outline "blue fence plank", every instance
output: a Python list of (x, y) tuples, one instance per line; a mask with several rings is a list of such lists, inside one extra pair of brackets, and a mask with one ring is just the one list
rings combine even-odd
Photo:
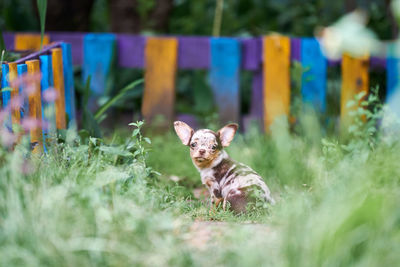
[[(8, 64), (2, 64), (2, 77), (1, 88), (4, 89), (8, 87), (9, 87), (8, 76), (9, 72), (9, 68)], [(7, 91), (2, 91), (2, 106), (3, 108), (7, 107), (11, 99), (11, 94), (9, 90), (5, 90)]]
[(48, 90), (54, 90), (53, 86), (54, 86), (53, 80), (52, 65), (52, 55), (43, 55), (39, 57), (40, 59), (41, 83), (42, 115), (42, 119), (45, 124), (42, 128), (44, 144), (44, 151), (46, 151), (46, 140), (48, 137), (50, 131), (54, 131), (55, 127), (55, 106), (53, 101), (46, 101), (46, 95)]
[(83, 64), (82, 68), (83, 76), (83, 83), (85, 83), (88, 77), (91, 76), (91, 83), (90, 88), (95, 97), (96, 96), (104, 95), (106, 86), (108, 74), (109, 74), (114, 57), (115, 50), (116, 36), (113, 34), (88, 34), (84, 36), (83, 51)]
[(389, 101), (390, 99), (394, 94), (394, 93), (398, 91), (400, 86), (400, 58), (396, 50), (397, 43), (389, 43), (387, 49), (388, 52), (387, 57), (387, 63), (386, 61), (387, 67), (387, 88), (386, 101)]
[(325, 112), (326, 108), (326, 96), (327, 74), (327, 60), (322, 53), (321, 48), (318, 41), (314, 38), (301, 38), (301, 62), (304, 69), (305, 67), (305, 71), (302, 76), (302, 86), (301, 90), (302, 94), (303, 102), (311, 104), (314, 109), (321, 112)]
[[(10, 90), (3, 90), (10, 86), (8, 80), (9, 68), (8, 64), (2, 64), (2, 74), (1, 85), (2, 93), (2, 107), (0, 108), (4, 109), (9, 105), (11, 98), (11, 94)], [(9, 112), (4, 121), (3, 124), (6, 127), (12, 132), (11, 112), (11, 110), (10, 109)]]
[(386, 68), (387, 68), (386, 75), (387, 87), (386, 98), (385, 102), (386, 102), (390, 110), (389, 112), (398, 119), (400, 118), (400, 108), (399, 104), (400, 98), (400, 43), (398, 42), (388, 43), (387, 49), (387, 53)]
[(210, 82), (214, 95), (214, 99), (219, 110), (220, 119), (222, 123), (226, 123), (230, 121), (235, 122), (239, 121), (240, 104), (239, 97), (239, 84), (241, 57), (241, 49), (239, 41), (231, 38), (210, 38), (211, 46), (211, 53)]
[(74, 78), (73, 75), (73, 67), (71, 49), (71, 44), (65, 43), (61, 44), (62, 51), (63, 65), (65, 92), (65, 103), (66, 113), (68, 118), (67, 122), (69, 126), (76, 123), (75, 100)]
[[(29, 101), (28, 101), (26, 96), (24, 96), (24, 101), (23, 106), (21, 109), (21, 119), (24, 118), (24, 113), (29, 114)], [(18, 75), (19, 77), (25, 75), (27, 72), (27, 65), (25, 64), (18, 64), (17, 67)], [(23, 89), (23, 85), (21, 85), (19, 89), (19, 91), (20, 95), (24, 95)]]

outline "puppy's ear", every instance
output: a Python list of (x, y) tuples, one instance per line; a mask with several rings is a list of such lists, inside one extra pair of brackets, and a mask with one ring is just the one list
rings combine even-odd
[(218, 135), (220, 140), (223, 147), (225, 147), (229, 146), (229, 145), (233, 139), (236, 132), (238, 128), (238, 125), (234, 123), (232, 123), (225, 126), (218, 131)]
[(189, 145), (190, 140), (194, 132), (194, 131), (190, 126), (185, 123), (181, 121), (175, 121), (174, 124), (174, 128), (178, 136), (184, 145)]

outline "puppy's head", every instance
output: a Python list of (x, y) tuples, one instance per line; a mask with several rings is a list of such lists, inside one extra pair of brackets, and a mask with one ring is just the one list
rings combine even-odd
[(193, 161), (196, 166), (200, 168), (206, 168), (211, 165), (214, 160), (219, 156), (223, 148), (228, 146), (233, 139), (239, 125), (231, 123), (227, 125), (222, 128), (217, 132), (207, 129), (200, 129), (195, 132), (190, 126), (183, 122), (179, 121), (174, 121), (174, 127), (176, 132), (183, 144), (190, 147), (190, 154)]

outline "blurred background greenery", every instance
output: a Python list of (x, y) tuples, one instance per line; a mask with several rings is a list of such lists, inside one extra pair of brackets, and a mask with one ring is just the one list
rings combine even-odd
[[(47, 0), (46, 31), (73, 31), (130, 33), (150, 35), (212, 35), (215, 22), (216, 5), (218, 1), (212, 0), (193, 1), (187, 0), (75, 0), (67, 1)], [(368, 18), (368, 27), (374, 31), (380, 40), (389, 40), (397, 38), (398, 27), (391, 10), (391, 0), (311, 0), (231, 0), (224, 2), (220, 35), (225, 36), (238, 36), (243, 37), (258, 36), (274, 32), (301, 37), (313, 36), (318, 29), (330, 25), (347, 13), (357, 9), (366, 11)], [(212, 93), (207, 81), (207, 70), (183, 71), (179, 70), (177, 77), (177, 99), (175, 110), (177, 114), (184, 113), (194, 114), (201, 122), (215, 118), (216, 106), (212, 101)], [(0, 4), (0, 29), (8, 31), (40, 31), (39, 17), (35, 0), (2, 0)], [(332, 122), (329, 127), (333, 129), (339, 112), (340, 86), (340, 67), (329, 68), (327, 90), (328, 111), (321, 120)], [(136, 79), (143, 77), (143, 71), (136, 69), (124, 69), (115, 67), (110, 77), (105, 94), (99, 101), (103, 103), (119, 93), (121, 89)], [(137, 89), (129, 92), (114, 105), (113, 114), (126, 118), (126, 122), (131, 121), (132, 117), (139, 118), (143, 85)], [(242, 71), (240, 88), (241, 92), (241, 114), (247, 114), (250, 108), (252, 72)], [(296, 116), (298, 108), (294, 106), (298, 101), (300, 88), (296, 80), (301, 72), (301, 65), (294, 65), (292, 73), (293, 84), (292, 115)], [(370, 84), (381, 88), (380, 95), (384, 96), (386, 84), (384, 70), (372, 70)], [(80, 67), (75, 69), (77, 98), (82, 98), (84, 85), (80, 82)]]
[[(211, 35), (213, 26), (216, 4), (215, 0), (192, 1), (188, 0), (75, 0), (67, 1), (49, 0), (46, 22), (46, 29), (50, 31), (75, 31), (110, 32), (187, 35)], [(255, 36), (265, 34), (272, 31), (297, 36), (312, 36), (316, 27), (330, 25), (343, 15), (357, 8), (366, 9), (370, 18), (368, 26), (377, 33), (381, 39), (391, 39), (397, 36), (397, 27), (390, 8), (391, 0), (340, 0), (336, 1), (324, 0), (231, 0), (224, 2), (221, 35), (232, 36)], [(39, 21), (36, 6), (36, 0), (2, 0), (0, 4), (1, 15), (0, 20), (0, 28), (11, 31), (39, 31)]]

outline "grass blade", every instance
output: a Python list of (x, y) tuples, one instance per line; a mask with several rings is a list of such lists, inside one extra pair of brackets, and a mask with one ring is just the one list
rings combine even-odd
[(41, 50), (43, 46), (44, 33), (45, 31), (45, 24), (47, 5), (47, 0), (37, 0), (37, 6), (39, 13), (40, 22), (41, 36)]
[(105, 112), (114, 104), (120, 99), (129, 91), (134, 88), (138, 85), (142, 83), (143, 83), (144, 79), (139, 79), (137, 80), (132, 82), (122, 89), (121, 89), (119, 93), (110, 99), (99, 108), (95, 114), (94, 118), (97, 120), (99, 120), (103, 114)]

